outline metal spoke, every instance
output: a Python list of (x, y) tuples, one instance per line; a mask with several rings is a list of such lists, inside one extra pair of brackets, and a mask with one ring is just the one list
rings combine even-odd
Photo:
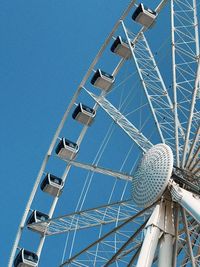
[[(198, 236), (199, 235), (195, 236), (195, 233), (193, 233), (193, 237), (191, 241), (192, 249), (194, 248), (195, 244), (198, 240)], [(186, 264), (189, 263), (189, 259), (187, 255), (186, 255), (182, 263), (183, 267), (184, 266), (188, 265)], [(199, 232), (199, 228), (197, 231)]]
[(121, 127), (124, 131), (139, 147), (141, 149), (145, 152), (153, 146), (149, 139), (144, 136), (128, 119), (103, 96), (97, 96), (86, 89), (84, 90), (102, 107), (111, 118), (115, 121), (117, 125)]
[[(126, 201), (118, 202), (93, 208), (88, 210), (79, 211), (71, 214), (64, 215), (60, 217), (50, 219), (44, 222), (39, 222), (27, 225), (29, 228), (35, 231), (41, 232), (47, 236), (59, 234), (70, 231), (73, 231), (77, 229), (84, 229), (90, 227), (112, 223), (118, 221), (123, 221), (129, 219), (133, 213), (138, 212), (138, 210), (131, 200)], [(120, 214), (119, 212), (120, 209)]]
[(140, 246), (132, 257), (128, 265), (127, 266), (127, 267), (131, 267), (135, 260), (138, 256), (140, 252), (142, 245), (142, 243)]
[[(194, 137), (193, 134), (199, 125), (198, 111), (195, 107), (195, 101), (199, 101), (196, 96), (199, 85), (199, 79), (198, 75), (199, 69), (198, 65), (199, 51), (199, 39), (198, 28), (197, 11), (196, 0), (192, 1), (185, 1), (171, 0), (171, 25), (172, 47), (172, 57), (173, 79), (174, 105), (175, 131), (177, 166), (184, 165), (191, 141)], [(186, 135), (186, 141), (182, 142), (179, 137), (178, 130), (178, 122), (179, 120), (183, 129), (188, 125), (185, 131)], [(180, 156), (182, 156), (182, 163), (180, 160)]]
[(184, 167), (186, 159), (187, 151), (189, 144), (189, 140), (192, 126), (192, 122), (194, 115), (194, 110), (196, 102), (197, 93), (199, 89), (200, 71), (200, 59), (199, 57), (198, 62), (197, 72), (196, 74), (195, 83), (192, 97), (190, 111), (188, 121), (187, 129), (186, 133), (186, 137), (184, 146), (183, 155), (182, 163), (182, 167)]
[(178, 232), (179, 222), (179, 210), (180, 208), (178, 204), (175, 204), (175, 208), (174, 206), (175, 212), (175, 218), (174, 222), (175, 228), (175, 237), (173, 251), (173, 257), (172, 262), (173, 260), (172, 267), (176, 267), (177, 265), (177, 256), (178, 252), (177, 254), (178, 244), (178, 238), (179, 230)]
[[(148, 29), (143, 26), (142, 26), (140, 30), (131, 41), (132, 46), (133, 45), (137, 43), (142, 33), (143, 33)], [(126, 61), (126, 59), (122, 58), (119, 63), (115, 69), (112, 74), (113, 76), (117, 76), (116, 75), (119, 71), (123, 65)], [(156, 8), (155, 11), (159, 14), (162, 9), (164, 8), (168, 1), (169, 0), (162, 0)], [(123, 17), (121, 17), (120, 22), (123, 26)], [(135, 0), (134, 2), (136, 2)]]
[(200, 155), (200, 146), (199, 146), (196, 151), (188, 168), (191, 172), (195, 167), (197, 163), (198, 159)]
[[(96, 266), (133, 266), (138, 257), (137, 266), (166, 265), (170, 262), (173, 267), (190, 265), (197, 266), (200, 258), (199, 228), (200, 216), (200, 182), (200, 75), (199, 27), (197, 16), (197, 0), (171, 0), (171, 40), (173, 93), (167, 88), (153, 53), (154, 45), (158, 47), (158, 43), (152, 41), (152, 51), (144, 34), (149, 28), (142, 20), (150, 20), (150, 24), (154, 27), (154, 21), (162, 21), (156, 18), (168, 1), (160, 0), (154, 12), (142, 5), (141, 17), (134, 19), (138, 5), (132, 0), (107, 37), (75, 92), (54, 135), (37, 176), (19, 227), (10, 257), (8, 267), (12, 267), (17, 251), (22, 245), (26, 236), (34, 232), (41, 234), (34, 242), (35, 252), (40, 260), (42, 249), (47, 237), (67, 233), (60, 267), (68, 265), (81, 267)], [(72, 159), (66, 159), (60, 155), (68, 155), (73, 146), (60, 142), (61, 136), (68, 138), (65, 134), (75, 134), (74, 142), (80, 147), (89, 125), (85, 122), (90, 110), (95, 116), (100, 106), (112, 120), (112, 126), (106, 135), (92, 131), (110, 121), (98, 121), (97, 115), (91, 134), (95, 132), (94, 148), (89, 156), (93, 160), (86, 163)], [(123, 147), (112, 161), (117, 165), (123, 159), (120, 168), (109, 166), (105, 168), (97, 165), (107, 157), (114, 154), (112, 143), (120, 134), (130, 139), (130, 153)], [(67, 210), (74, 208), (72, 213), (52, 218), (59, 199), (65, 198), (73, 198), (73, 204)], [(98, 78), (102, 84), (111, 78), (116, 81), (112, 91), (106, 90), (106, 86), (98, 86), (98, 82), (93, 83), (98, 72), (91, 78), (94, 72), (102, 66), (102, 77)], [(66, 187), (76, 184), (68, 175), (71, 169), (86, 174), (75, 191)], [(40, 218), (40, 211), (32, 208), (43, 201), (42, 192), (51, 195), (51, 199), (44, 203), (44, 216)], [(92, 179), (97, 172), (105, 182), (105, 191), (95, 196), (101, 186)], [(86, 101), (91, 102), (86, 114), (77, 110)], [(73, 191), (74, 197), (70, 194), (59, 196), (65, 186), (68, 191)], [(136, 166), (139, 178), (135, 182), (132, 173)], [(77, 242), (85, 234), (89, 235), (82, 248), (82, 242)], [(126, 201), (131, 182), (133, 188), (130, 199)], [(105, 205), (95, 206), (91, 201), (99, 203), (99, 197)], [(160, 201), (160, 210), (156, 208), (152, 214), (152, 208)], [(154, 143), (160, 143), (166, 149), (160, 150)], [(36, 217), (27, 225), (28, 215)], [(133, 196), (137, 181), (140, 186), (136, 189), (138, 196)], [(112, 70), (104, 76), (104, 67)], [(135, 166), (142, 153), (141, 165)], [(159, 182), (166, 177), (162, 190)], [(84, 149), (80, 149), (79, 156), (83, 158)], [(151, 197), (156, 191), (156, 198), (150, 201)], [(125, 169), (131, 169), (130, 173), (121, 172)], [(82, 209), (90, 204), (91, 209)], [(150, 33), (158, 34), (153, 28)], [(131, 11), (135, 11), (131, 20)], [(151, 180), (151, 186), (145, 186)], [(67, 132), (71, 125), (72, 131)], [(138, 203), (137, 199), (145, 200)], [(114, 132), (118, 127), (119, 131)]]
[(135, 238), (141, 231), (145, 226), (149, 218), (134, 232), (134, 233), (123, 245), (113, 256), (105, 265), (105, 267), (109, 266), (111, 264), (115, 261), (117, 260), (121, 253)]
[[(200, 126), (199, 126), (196, 133), (191, 146), (190, 149), (188, 156), (186, 165), (185, 166), (186, 168), (190, 168), (190, 164), (191, 165), (193, 161), (195, 156), (194, 156), (196, 145), (197, 147), (200, 140)], [(196, 151), (198, 150), (197, 148)]]
[[(143, 33), (141, 33), (139, 37), (137, 42), (133, 48), (131, 40), (132, 39), (130, 31), (127, 31), (125, 26), (122, 21), (122, 25), (132, 53), (133, 58), (135, 62), (144, 91), (146, 96), (156, 125), (162, 142), (174, 147), (173, 137), (174, 123), (174, 119), (173, 115), (174, 111), (172, 102), (168, 94), (168, 92), (160, 72), (152, 52), (148, 43)], [(180, 132), (180, 136), (184, 139), (184, 133), (181, 127), (180, 122), (178, 122), (178, 127)]]
[[(200, 162), (200, 158), (195, 160), (194, 159), (194, 164), (190, 167), (190, 171), (192, 171), (195, 175), (195, 171), (199, 171), (198, 166)], [(199, 155), (200, 150), (200, 146), (197, 151)]]
[(104, 235), (100, 238), (78, 253), (62, 264), (59, 266), (62, 267), (68, 264), (69, 264), (79, 256), (83, 253), (90, 249), (91, 248), (98, 243), (99, 243), (106, 238), (115, 232), (116, 232), (121, 228), (125, 226), (127, 224), (132, 221), (136, 218), (140, 216), (155, 205), (155, 203), (150, 206), (140, 211), (132, 216), (127, 220), (125, 222), (114, 228), (106, 234)]
[(173, 0), (171, 0), (171, 22), (172, 28), (171, 32), (172, 46), (172, 65), (173, 81), (173, 85), (174, 103), (174, 120), (175, 124), (174, 126), (175, 142), (176, 160), (177, 167), (179, 167), (180, 163), (179, 158), (179, 144), (178, 127), (178, 120), (177, 103), (177, 97), (176, 80), (176, 76), (175, 59), (175, 42), (174, 25), (174, 7)]
[(199, 175), (198, 174), (200, 171), (200, 157), (195, 163), (195, 164), (192, 169), (192, 173), (195, 175)]
[(110, 176), (121, 179), (125, 180), (132, 181), (133, 176), (127, 173), (124, 173), (112, 170), (113, 169), (108, 169), (101, 167), (100, 167), (96, 165), (88, 164), (72, 160), (64, 160), (67, 162), (71, 165), (74, 166), (88, 170), (94, 172), (99, 173)]
[(181, 209), (182, 217), (185, 229), (187, 244), (188, 245), (189, 253), (191, 261), (192, 267), (195, 267), (196, 266), (195, 261), (194, 255), (193, 254), (191, 242), (190, 237), (188, 226), (186, 215), (186, 213), (184, 209), (182, 207)]

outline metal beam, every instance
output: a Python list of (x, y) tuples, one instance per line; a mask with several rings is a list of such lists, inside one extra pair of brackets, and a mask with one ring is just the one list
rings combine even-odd
[(174, 223), (175, 231), (175, 236), (173, 248), (172, 263), (172, 267), (176, 267), (177, 265), (177, 261), (178, 249), (179, 229), (178, 230), (179, 226), (179, 205), (177, 204), (174, 205), (175, 213)]
[(145, 152), (153, 146), (153, 145), (149, 140), (149, 139), (144, 136), (128, 119), (103, 96), (98, 96), (92, 93), (85, 88), (84, 88), (87, 93), (101, 106), (104, 110), (115, 122), (121, 128), (139, 147), (139, 148)]
[(142, 244), (141, 244), (135, 253), (132, 257), (130, 261), (127, 266), (128, 267), (132, 267), (133, 264), (135, 260), (138, 256), (141, 250)]
[(200, 223), (200, 199), (192, 193), (184, 189), (179, 187), (175, 182), (172, 182), (169, 186), (170, 191), (172, 196), (172, 199), (180, 204), (183, 208), (187, 210), (187, 211), (196, 221)]
[(163, 236), (161, 238), (159, 245), (159, 250), (158, 263), (158, 267), (171, 267), (172, 265), (173, 241), (173, 236), (169, 234), (163, 234)]
[(200, 143), (200, 126), (199, 126), (196, 133), (191, 146), (190, 149), (187, 160), (185, 167), (188, 168), (190, 168), (190, 166), (192, 163), (195, 153), (196, 144), (198, 146), (199, 141)]
[(112, 257), (105, 265), (104, 267), (107, 267), (117, 260), (121, 253), (135, 238), (142, 230), (145, 226), (149, 218), (134, 232), (134, 233), (121, 247)]
[(143, 242), (142, 246), (136, 267), (151, 267), (158, 242), (159, 237), (161, 233), (160, 229), (158, 227), (151, 225), (150, 227), (149, 225), (146, 231), (145, 238)]
[[(123, 221), (129, 219), (133, 213), (138, 212), (138, 208), (132, 203), (132, 200), (126, 200), (128, 201), (117, 202), (107, 205), (105, 205), (86, 210), (80, 211), (70, 214), (65, 215), (47, 220), (48, 221), (34, 223), (28, 225), (29, 229), (42, 233), (47, 236), (65, 233), (69, 231), (73, 231), (77, 229), (83, 229), (111, 223), (118, 221)], [(119, 213), (120, 210), (120, 215)]]
[[(190, 166), (190, 171), (195, 174), (196, 170), (198, 173), (199, 169), (198, 167), (200, 166), (198, 166), (200, 163), (200, 157), (198, 159), (197, 158), (195, 162), (195, 159), (191, 168)], [(198, 156), (200, 156), (200, 150), (200, 146), (197, 151), (198, 152)]]
[[(176, 145), (177, 165), (179, 168), (185, 166), (188, 151), (194, 136), (194, 132), (199, 126), (199, 120), (196, 114), (198, 111), (195, 106), (195, 102), (198, 100), (196, 96), (199, 85), (199, 39), (198, 28), (197, 9), (196, 0), (186, 1), (188, 0), (179, 1), (171, 0), (171, 27), (172, 49), (172, 59), (173, 81), (174, 106), (175, 130)], [(186, 134), (186, 141), (182, 142), (179, 137), (178, 132), (178, 120), (179, 120), (183, 128), (188, 127), (184, 130)], [(181, 155), (183, 156), (181, 160)]]
[(123, 223), (113, 229), (91, 244), (84, 249), (79, 252), (69, 259), (64, 262), (59, 266), (62, 267), (73, 262), (73, 261), (83, 253), (87, 251), (94, 246), (99, 243), (112, 234), (116, 232), (123, 227), (132, 221), (136, 218), (141, 216), (143, 214), (149, 209), (153, 207), (156, 204), (152, 204), (152, 205), (135, 214), (132, 216), (127, 220)]
[(187, 243), (188, 245), (189, 253), (191, 261), (192, 267), (196, 267), (195, 260), (193, 253), (191, 242), (190, 237), (188, 226), (186, 215), (185, 211), (182, 207), (181, 210), (181, 212), (183, 220), (183, 222), (185, 229)]
[(198, 161), (198, 159), (200, 156), (200, 146), (199, 146), (196, 151), (194, 155), (193, 156), (192, 160), (188, 168), (191, 172), (193, 170), (195, 166), (197, 161)]
[(192, 122), (194, 113), (194, 110), (196, 102), (197, 93), (199, 89), (200, 71), (200, 58), (198, 58), (198, 64), (197, 71), (196, 75), (194, 88), (192, 96), (190, 111), (189, 115), (187, 128), (185, 142), (183, 152), (182, 167), (184, 167), (186, 160), (187, 150), (188, 150), (190, 134), (192, 126)]
[(88, 164), (72, 160), (64, 160), (67, 162), (71, 165), (77, 167), (88, 170), (94, 172), (99, 173), (110, 176), (128, 181), (132, 181), (133, 176), (127, 173), (126, 173), (115, 171), (111, 169), (107, 169), (96, 165), (90, 164)]
[(173, 86), (174, 110), (174, 118), (175, 126), (174, 130), (175, 136), (175, 142), (176, 160), (176, 164), (178, 168), (180, 165), (179, 139), (178, 132), (178, 119), (177, 100), (177, 89), (176, 74), (176, 70), (175, 51), (175, 38), (174, 27), (175, 29), (174, 22), (174, 2), (175, 1), (171, 0), (171, 31), (172, 49), (172, 68), (173, 82)]
[[(137, 33), (135, 37), (131, 42), (133, 45), (137, 43), (137, 42), (140, 37), (141, 33), (144, 33), (147, 29), (147, 28), (143, 26), (144, 27), (141, 27), (140, 31)], [(116, 76), (120, 69), (126, 61), (126, 59), (122, 58), (119, 62), (117, 66), (111, 75)], [(162, 0), (158, 5), (155, 10), (158, 14), (159, 14), (162, 9), (164, 8), (168, 1), (169, 0)], [(127, 14), (125, 16), (121, 17), (120, 22), (121, 24), (123, 21), (123, 20)], [(130, 10), (129, 8), (129, 10), (128, 13)]]
[[(193, 182), (188, 181), (187, 177), (185, 178), (182, 177), (178, 175), (174, 174), (173, 173), (172, 178), (173, 180), (179, 184), (183, 184), (188, 187), (187, 188), (189, 191), (190, 189), (190, 191), (200, 195), (200, 188), (199, 186), (194, 184), (194, 179)], [(194, 176), (196, 181), (197, 177)]]
[(162, 202), (155, 207), (155, 208), (146, 225), (146, 231), (141, 250), (138, 259), (136, 266), (137, 267), (151, 267), (153, 262), (154, 256), (157, 246), (160, 234), (162, 233), (162, 226), (164, 225), (165, 215), (165, 204), (164, 206)]
[[(122, 22), (123, 29), (125, 33), (135, 63), (145, 94), (157, 128), (162, 142), (166, 143), (172, 147), (174, 146), (173, 138), (174, 122), (173, 113), (174, 115), (174, 110), (172, 102), (168, 94), (168, 92), (163, 79), (160, 72), (154, 57), (149, 45), (143, 33), (141, 33), (135, 46), (132, 45), (131, 37), (129, 37), (130, 33), (126, 28), (124, 22)], [(180, 122), (178, 122), (179, 132), (180, 130), (180, 135), (184, 140), (184, 133), (181, 127)]]
[[(189, 236), (192, 237), (191, 241), (192, 251), (195, 246), (197, 242), (198, 243), (199, 234), (199, 232), (200, 228), (198, 226), (197, 233), (193, 233)], [(182, 262), (182, 265), (185, 266), (187, 266), (188, 262), (189, 264), (189, 259), (187, 254)], [(195, 260), (196, 264), (197, 262), (195, 258)], [(193, 256), (196, 258), (195, 255)], [(197, 243), (197, 247), (198, 245)]]

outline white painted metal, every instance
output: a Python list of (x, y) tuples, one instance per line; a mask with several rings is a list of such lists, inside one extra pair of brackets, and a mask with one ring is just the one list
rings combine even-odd
[(145, 153), (133, 176), (132, 183), (132, 196), (134, 201), (137, 205), (142, 207), (147, 206), (159, 199), (165, 190), (167, 186), (172, 173), (173, 163), (173, 155), (170, 147), (165, 144), (159, 144), (154, 146)]
[(195, 152), (193, 156), (192, 160), (188, 168), (190, 171), (193, 171), (199, 159), (200, 155), (200, 145)]
[(163, 234), (163, 236), (161, 238), (159, 245), (158, 265), (158, 267), (172, 267), (172, 259), (173, 241), (173, 236), (169, 234)]
[[(134, 5), (136, 1), (132, 0), (125, 11), (124, 12), (113, 28), (111, 32), (104, 43), (94, 59), (87, 72), (83, 78), (80, 84), (69, 105), (65, 113), (64, 114), (52, 140), (46, 155), (45, 156), (43, 162), (39, 171), (34, 185), (28, 201), (23, 215), (19, 226), (13, 246), (11, 252), (9, 260), (8, 267), (12, 267), (12, 263), (13, 263), (16, 252), (22, 233), (27, 217), (39, 185), (43, 174), (45, 170), (48, 161), (51, 155), (55, 145), (58, 137), (65, 123), (70, 111), (74, 104), (81, 90), (91, 73), (95, 66), (111, 39), (114, 33), (119, 26), (121, 20), (122, 20), (127, 16), (131, 9)], [(85, 126), (79, 137), (80, 140), (82, 140), (86, 132), (87, 128), (87, 126)]]
[(193, 5), (194, 19), (194, 23), (195, 37), (196, 51), (196, 55), (200, 55), (200, 51), (199, 40), (200, 42), (199, 37), (199, 25), (197, 11), (197, 0), (193, 0)]
[[(171, 0), (171, 20), (172, 42), (172, 57), (173, 79), (174, 98), (175, 120), (176, 149), (177, 153), (177, 166), (184, 166), (185, 164), (187, 154), (195, 133), (199, 125), (199, 106), (199, 98), (197, 97), (197, 93), (199, 85), (199, 78), (197, 74), (198, 72), (199, 46), (198, 25), (196, 0), (185, 1)], [(178, 130), (178, 120), (179, 120), (186, 135), (186, 142), (182, 142), (179, 137)], [(181, 159), (179, 156), (180, 153)]]
[(154, 257), (158, 242), (159, 238), (161, 232), (159, 228), (153, 225), (149, 226), (148, 227), (145, 234), (145, 238), (143, 242), (141, 250), (136, 267), (151, 267), (153, 262)]
[(74, 231), (76, 229), (84, 229), (90, 227), (94, 227), (103, 224), (103, 225), (111, 223), (116, 221), (116, 219), (119, 221), (124, 221), (130, 218), (133, 214), (138, 212), (138, 208), (130, 201), (122, 201), (124, 202), (119, 202), (108, 205), (92, 208), (94, 209), (85, 210), (66, 215), (56, 218), (50, 219), (46, 222), (38, 222), (28, 226), (31, 228), (33, 228), (39, 232), (43, 229), (47, 222), (50, 222), (44, 234), (47, 236), (50, 235), (54, 235), (70, 231)]
[[(130, 41), (133, 35), (130, 31), (127, 30), (123, 22), (122, 23), (123, 29), (126, 35), (133, 58), (135, 62), (144, 91), (146, 96), (157, 128), (162, 142), (168, 144), (173, 148), (175, 143), (173, 134), (174, 126), (174, 116), (173, 118), (174, 110), (173, 105), (162, 77), (156, 62), (154, 56), (146, 39), (143, 33), (141, 33), (135, 46), (132, 46), (132, 41)], [(184, 133), (178, 120), (178, 125), (180, 132), (181, 137), (184, 139)]]
[(172, 262), (172, 267), (176, 267), (177, 265), (177, 258), (178, 250), (179, 228), (179, 207), (177, 203), (174, 206), (174, 210), (173, 208), (174, 214), (174, 228), (175, 232), (174, 239), (173, 249)]
[(23, 215), (17, 232), (16, 236), (11, 253), (8, 265), (8, 267), (12, 267), (15, 255), (17, 250), (18, 244), (20, 240), (25, 223), (28, 216), (31, 205), (35, 195), (41, 179), (43, 173), (49, 157), (49, 155), (46, 155), (42, 164), (41, 168), (39, 172), (33, 188), (30, 196), (28, 201)]
[(157, 205), (152, 214), (146, 226), (146, 232), (144, 240), (138, 260), (136, 267), (141, 267), (152, 266), (153, 260), (154, 260), (155, 252), (161, 235), (161, 238), (159, 245), (158, 267), (168, 267), (172, 266), (172, 250), (173, 238), (175, 231), (173, 222), (174, 222), (173, 214), (171, 202), (166, 200)]
[[(177, 60), (177, 53), (192, 58), (192, 64), (196, 63), (199, 55), (197, 9), (196, 0), (183, 1), (171, 0), (172, 50), (174, 101), (171, 101), (161, 75), (146, 39), (143, 34), (144, 30), (143, 26), (134, 36), (132, 43), (137, 44), (136, 51), (131, 48), (130, 37), (123, 21), (135, 3), (133, 0), (117, 22), (85, 75), (61, 121), (48, 150), (41, 167), (21, 221), (12, 250), (8, 267), (11, 267), (25, 224), (30, 209), (43, 174), (45, 172), (47, 163), (52, 154), (59, 135), (79, 94), (83, 88), (96, 102), (95, 111), (99, 104), (112, 118), (132, 139), (146, 155), (139, 167), (138, 177), (143, 183), (142, 189), (146, 188), (140, 200), (141, 207), (158, 200), (161, 196), (165, 199), (154, 211), (146, 226), (146, 233), (139, 257), (137, 267), (151, 267), (160, 236), (160, 247), (158, 261), (158, 267), (170, 267), (172, 259), (172, 239), (175, 234), (175, 243), (173, 257), (173, 267), (175, 267), (178, 247), (178, 233), (179, 219), (176, 220), (175, 229), (174, 228), (173, 207), (169, 196), (166, 197), (163, 193), (167, 186), (172, 172), (173, 162), (173, 156), (170, 149), (165, 144), (153, 146), (151, 141), (147, 138), (117, 109), (103, 95), (97, 96), (88, 91), (84, 87), (92, 72), (119, 26), (122, 25), (138, 69), (154, 120), (162, 141), (170, 144), (176, 153), (177, 166), (180, 166), (180, 157), (184, 151), (182, 167), (186, 166), (198, 174), (200, 171), (198, 167), (199, 153), (199, 112), (195, 105), (199, 88), (199, 66), (196, 75), (189, 80), (190, 61), (184, 60), (188, 65), (186, 80), (179, 79), (180, 72), (185, 71)], [(52, 219), (58, 200), (55, 196), (49, 211), (50, 220), (47, 230), (41, 238), (37, 250), (38, 255), (40, 256), (47, 235), (52, 235), (97, 226), (124, 221), (129, 221), (139, 211), (131, 202), (119, 202), (87, 210)], [(200, 223), (200, 201), (198, 197), (170, 181), (169, 187), (174, 200), (187, 210), (196, 220)], [(190, 21), (194, 22), (192, 30), (194, 38), (190, 41), (195, 44), (195, 51), (186, 50), (191, 46), (183, 37), (184, 48), (181, 47), (175, 36), (176, 32), (181, 32), (180, 26), (175, 22), (177, 13), (180, 20), (184, 19), (176, 12), (177, 2), (183, 7), (182, 12), (190, 11), (194, 16)], [(147, 82), (142, 74), (143, 62), (146, 58), (138, 58), (141, 48), (146, 50), (156, 73), (156, 80), (161, 86), (160, 94), (154, 95), (150, 93)], [(70, 160), (61, 177), (65, 181), (72, 165), (126, 180), (132, 180), (132, 175), (98, 167), (93, 164), (87, 164)], [(182, 83), (192, 84), (195, 79), (194, 93), (187, 96), (185, 116), (179, 114), (180, 107), (184, 108), (184, 102), (179, 96), (182, 88), (188, 90)], [(181, 223), (184, 223), (192, 266), (196, 266), (189, 236), (190, 229), (187, 223), (187, 218), (184, 211)], [(173, 143), (174, 139), (165, 135), (166, 129), (161, 120), (164, 113), (167, 117), (169, 129), (175, 132), (175, 148)], [(114, 76), (118, 74), (125, 61), (121, 59), (113, 71)], [(87, 130), (87, 126), (85, 126), (78, 137), (77, 144), (81, 143)], [(86, 249), (87, 254), (95, 258), (94, 262), (97, 262), (98, 251), (93, 252)], [(116, 251), (116, 239), (114, 244), (104, 242), (103, 244)], [(161, 10), (167, 1), (162, 0), (156, 9), (157, 13)], [(33, 225), (34, 229), (45, 229), (42, 222)], [(74, 266), (90, 266), (82, 262), (74, 261)], [(145, 217), (152, 211), (148, 209), (141, 212)], [(186, 141), (184, 144), (184, 134), (186, 122), (188, 122), (186, 134)], [(129, 234), (124, 231), (121, 235), (128, 238)], [(109, 261), (109, 257), (102, 258), (105, 263)], [(141, 244), (137, 241), (134, 248), (138, 248)], [(170, 111), (174, 115), (174, 119), (166, 112)], [(140, 225), (143, 220), (139, 220), (133, 222)], [(157, 107), (152, 101), (152, 96), (157, 102)], [(192, 101), (191, 108), (188, 110), (188, 103)], [(162, 94), (164, 101), (158, 101)], [(136, 192), (140, 194), (140, 190), (136, 187)], [(153, 81), (153, 77), (149, 84)]]
[[(191, 167), (191, 172), (195, 175), (200, 171), (200, 158), (196, 160), (192, 168)], [(198, 153), (200, 150), (200, 149), (198, 149)]]
[(144, 152), (151, 148), (152, 147), (152, 143), (126, 118), (123, 114), (108, 101), (105, 97), (101, 96), (97, 96), (94, 94), (90, 92), (85, 88), (84, 88), (87, 93), (103, 108), (106, 112), (129, 136)]
[[(147, 87), (143, 76), (141, 70), (139, 66), (138, 61), (135, 56), (135, 52), (134, 54), (135, 48), (134, 46), (134, 52), (129, 39), (128, 33), (124, 24), (123, 22), (122, 24), (123, 28), (125, 32), (127, 40), (129, 41), (129, 46), (131, 50), (133, 58), (134, 58), (136, 65), (137, 68), (139, 73), (140, 78), (142, 82), (143, 88), (144, 86), (145, 93), (147, 97), (151, 110), (152, 113), (158, 129), (160, 137), (162, 142), (165, 143), (165, 141), (162, 132), (160, 128), (159, 122), (158, 122), (156, 114), (151, 101), (150, 98), (150, 97), (147, 91)], [(144, 39), (144, 37), (141, 32), (141, 35), (138, 41), (140, 41), (143, 36)], [(146, 62), (146, 58), (144, 57), (145, 60)]]
[(67, 161), (66, 159), (66, 163), (67, 162), (71, 165), (88, 170), (110, 176), (121, 179), (129, 181), (132, 181), (133, 176), (129, 174), (124, 173), (112, 170), (113, 169), (109, 169), (103, 168), (101, 167), (96, 165), (88, 164), (85, 163), (72, 160)]
[(185, 166), (187, 168), (189, 168), (192, 163), (193, 159), (193, 156), (195, 152), (195, 148), (198, 144), (200, 141), (200, 124), (199, 126), (196, 133), (191, 146), (190, 149), (187, 160), (187, 162)]
[[(95, 264), (99, 264), (97, 262), (97, 258), (101, 259), (100, 260), (100, 265), (106, 266), (107, 261), (108, 263), (109, 256), (107, 252), (104, 257), (100, 254), (101, 255), (96, 255), (96, 254), (92, 248), (96, 245), (101, 243), (101, 247), (106, 247), (108, 246), (110, 251), (111, 250), (115, 248), (114, 247), (110, 241), (108, 239), (108, 243), (106, 242), (106, 238), (110, 237), (113, 233), (120, 236), (121, 235), (126, 238), (130, 238), (128, 234), (127, 236), (125, 232), (121, 232), (122, 227), (132, 222), (134, 222), (138, 219), (141, 220), (140, 216), (145, 215), (145, 214), (150, 207), (151, 209), (154, 205), (149, 206), (149, 207), (142, 210), (136, 213), (129, 218), (124, 222), (120, 224), (116, 227), (112, 228), (111, 231), (110, 231), (103, 235), (76, 254), (65, 261), (59, 266), (62, 267), (66, 265), (77, 266), (91, 266), (93, 261), (92, 258), (95, 257)], [(86, 253), (86, 260), (84, 260), (81, 256), (85, 255), (83, 254)], [(88, 259), (88, 255), (90, 256), (89, 263), (86, 263), (87, 259)], [(138, 248), (138, 241), (135, 242), (135, 244)], [(126, 267), (128, 263), (126, 261)], [(121, 262), (124, 263), (124, 261)], [(143, 225), (143, 220), (142, 223)]]
[(155, 10), (157, 13), (161, 13), (159, 12), (164, 8), (168, 1), (169, 0), (162, 0), (156, 8)]
[(180, 155), (179, 148), (179, 143), (178, 124), (178, 120), (177, 101), (177, 88), (176, 77), (176, 73), (175, 54), (175, 43), (174, 24), (174, 2), (175, 1), (171, 0), (171, 33), (172, 51), (172, 66), (173, 84), (173, 91), (174, 117), (174, 121), (175, 125), (174, 127), (175, 141), (176, 159), (176, 164), (178, 168), (180, 165), (180, 158), (179, 153)]
[(174, 236), (175, 232), (174, 226), (173, 221), (174, 223), (174, 218), (171, 201), (166, 199), (166, 195), (165, 197), (156, 207), (154, 211), (154, 215), (151, 216), (146, 226), (150, 225), (154, 225), (158, 227), (162, 232)]
[(152, 265), (155, 253), (161, 232), (160, 228), (157, 225), (163, 224), (162, 220), (164, 219), (162, 215), (160, 218), (160, 205), (157, 205), (152, 214), (146, 226), (146, 230), (144, 239), (140, 253), (138, 259), (136, 267), (151, 267)]
[(173, 183), (170, 186), (170, 191), (172, 195), (173, 200), (177, 202), (193, 217), (200, 223), (200, 197), (184, 189), (179, 187), (177, 184)]
[(197, 94), (199, 89), (200, 73), (200, 58), (198, 58), (198, 66), (197, 68), (195, 81), (194, 88), (191, 101), (190, 113), (188, 118), (188, 122), (186, 134), (186, 138), (185, 140), (183, 153), (182, 166), (183, 167), (185, 166), (186, 156), (188, 152), (189, 142), (190, 135), (192, 126), (192, 122), (194, 115), (194, 110), (196, 102)]
[[(141, 27), (140, 31), (136, 34), (136, 35), (131, 41), (132, 45), (136, 44), (138, 41), (142, 32), (143, 34), (147, 29), (145, 27)], [(155, 11), (159, 14), (162, 9), (164, 8), (168, 1), (169, 0), (162, 0), (156, 8)], [(114, 76), (116, 76), (120, 69), (126, 61), (125, 59), (121, 59), (119, 63), (115, 69), (112, 74)], [(124, 22), (123, 23), (123, 18), (121, 18), (119, 22), (123, 24)], [(130, 44), (129, 42), (129, 46), (130, 48)]]
[(196, 267), (195, 259), (194, 256), (192, 248), (191, 240), (190, 239), (190, 235), (189, 231), (188, 226), (186, 215), (186, 213), (184, 209), (181, 210), (182, 212), (183, 223), (185, 228), (187, 238), (187, 242), (189, 251), (190, 259), (191, 259), (191, 263), (192, 267)]

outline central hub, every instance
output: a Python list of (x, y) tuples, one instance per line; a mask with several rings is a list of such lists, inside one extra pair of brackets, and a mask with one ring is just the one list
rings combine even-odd
[(147, 206), (153, 203), (159, 199), (162, 195), (166, 188), (171, 177), (173, 168), (173, 154), (171, 148), (165, 144), (157, 144), (150, 149), (145, 153), (136, 170), (133, 176), (132, 185), (132, 196), (133, 200), (138, 206), (143, 207)]

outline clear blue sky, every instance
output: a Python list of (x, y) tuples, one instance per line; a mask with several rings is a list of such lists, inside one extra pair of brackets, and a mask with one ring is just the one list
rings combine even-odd
[[(31, 189), (40, 166), (58, 124), (69, 102), (88, 67), (107, 35), (129, 1), (125, 0), (88, 0), (84, 1), (54, 0), (20, 0), (16, 1), (6, 0), (0, 0), (0, 81), (1, 88), (0, 95), (0, 111), (1, 125), (0, 138), (1, 142), (0, 151), (1, 162), (0, 167), (1, 186), (0, 195), (1, 218), (0, 225), (0, 251), (1, 257), (0, 266), (6, 266), (13, 241)], [(52, 267), (51, 263), (47, 263), (41, 267)]]
[(89, 0), (85, 1), (49, 0), (22, 0), (18, 1), (0, 0), (0, 7), (0, 56), (1, 60), (0, 69), (0, 83), (1, 87), (0, 108), (1, 127), (0, 136), (1, 143), (0, 154), (1, 162), (0, 166), (1, 188), (0, 194), (1, 220), (0, 225), (1, 237), (0, 246), (1, 255), (0, 266), (6, 266), (13, 241), (27, 200), (37, 173), (55, 130), (63, 113), (83, 76), (100, 46), (124, 8), (129, 1), (121, 1), (107, 0), (99, 1)]

